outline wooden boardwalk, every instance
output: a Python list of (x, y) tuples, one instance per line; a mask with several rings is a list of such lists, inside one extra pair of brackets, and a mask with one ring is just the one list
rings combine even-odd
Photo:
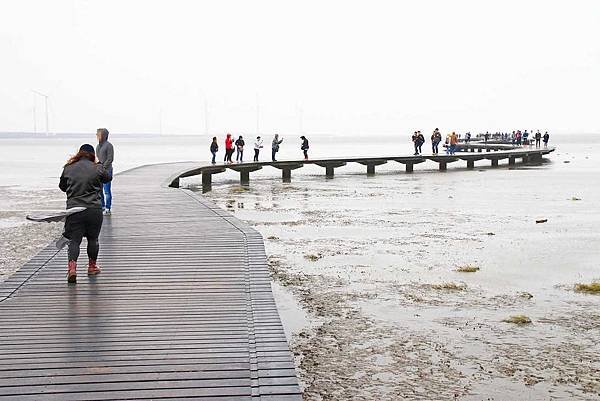
[(165, 164), (138, 168), (117, 176), (113, 186), (115, 203), (112, 216), (105, 219), (102, 231), (99, 264), (105, 270), (97, 277), (86, 277), (85, 246), (79, 263), (78, 284), (66, 284), (66, 250), (56, 252), (52, 243), (0, 286), (0, 400), (144, 400), (173, 399), (281, 401), (301, 400), (293, 362), (272, 294), (262, 238), (256, 231), (206, 200), (186, 191), (165, 187), (165, 179), (193, 166), (189, 164)]

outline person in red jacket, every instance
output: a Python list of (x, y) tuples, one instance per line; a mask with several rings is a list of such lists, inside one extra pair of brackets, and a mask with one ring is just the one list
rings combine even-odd
[(225, 157), (224, 162), (230, 163), (231, 165), (232, 161), (231, 159), (234, 151), (234, 145), (233, 147), (234, 142), (230, 133), (227, 133), (225, 141)]

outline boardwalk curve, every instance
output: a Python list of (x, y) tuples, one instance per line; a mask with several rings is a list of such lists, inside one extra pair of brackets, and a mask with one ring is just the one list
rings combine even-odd
[[(100, 276), (87, 278), (82, 273), (75, 287), (66, 284), (66, 251), (57, 252), (50, 244), (0, 286), (0, 400), (145, 400), (170, 399), (282, 401), (301, 399), (293, 362), (272, 293), (262, 237), (250, 227), (208, 201), (189, 192), (166, 187), (164, 180), (192, 167), (190, 163), (145, 166), (120, 174), (114, 181), (115, 206), (113, 216), (105, 218), (101, 236), (99, 263), (105, 270)], [(81, 257), (79, 270), (86, 269)]]

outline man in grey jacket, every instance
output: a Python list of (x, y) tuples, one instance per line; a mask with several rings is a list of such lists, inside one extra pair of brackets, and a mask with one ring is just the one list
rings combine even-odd
[(112, 164), (114, 157), (114, 152), (113, 145), (108, 141), (109, 131), (105, 128), (98, 128), (96, 135), (99, 144), (96, 147), (96, 156), (105, 169), (111, 177), (111, 181), (103, 184), (103, 189), (101, 192), (101, 203), (104, 215), (111, 215), (112, 199), (111, 183), (113, 174)]

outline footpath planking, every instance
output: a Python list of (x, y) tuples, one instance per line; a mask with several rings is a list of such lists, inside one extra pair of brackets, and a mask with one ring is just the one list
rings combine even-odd
[(83, 246), (78, 268), (77, 285), (66, 284), (66, 251), (56, 251), (51, 244), (0, 285), (0, 400), (148, 400), (171, 399), (201, 400), (300, 401), (301, 397), (292, 358), (272, 293), (262, 237), (250, 227), (208, 201), (187, 191), (166, 187), (165, 180), (194, 164), (177, 163), (141, 167), (118, 175), (113, 184), (115, 203), (112, 216), (105, 218), (102, 230), (99, 263), (104, 272), (96, 277), (86, 277), (87, 261)]

